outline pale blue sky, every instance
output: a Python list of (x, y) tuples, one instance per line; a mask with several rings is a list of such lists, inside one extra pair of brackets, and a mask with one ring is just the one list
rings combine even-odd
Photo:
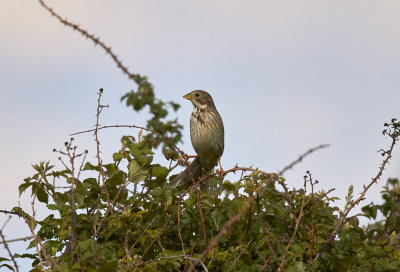
[[(376, 173), (382, 157), (375, 151), (389, 145), (389, 140), (382, 136), (383, 123), (399, 115), (400, 87), (400, 2), (396, 1), (203, 1), (99, 1), (47, 1), (57, 12), (102, 38), (124, 61), (131, 71), (147, 75), (155, 87), (156, 95), (165, 100), (174, 100), (183, 106), (178, 112), (179, 120), (185, 127), (183, 149), (192, 154), (188, 126), (192, 106), (181, 97), (192, 89), (205, 89), (211, 93), (224, 121), (226, 134), (226, 149), (221, 161), (226, 170), (237, 163), (243, 166), (255, 165), (266, 171), (277, 171), (309, 148), (324, 143), (331, 143), (331, 148), (314, 153), (286, 176), (290, 186), (300, 187), (305, 170), (310, 170), (320, 182), (317, 189), (338, 188), (332, 195), (343, 199), (349, 184), (354, 184), (356, 195)], [(91, 128), (95, 121), (96, 93), (99, 88), (105, 89), (103, 102), (112, 106), (103, 113), (103, 124), (129, 124), (144, 125), (147, 111), (138, 114), (120, 103), (120, 97), (135, 86), (116, 67), (109, 57), (101, 49), (70, 29), (63, 26), (35, 1), (21, 1), (3, 0), (0, 9), (0, 84), (2, 137), (0, 162), (1, 186), (0, 208), (9, 209), (18, 204), (18, 186), (25, 177), (33, 174), (30, 164), (50, 159), (57, 164), (57, 156), (52, 153), (53, 147), (61, 147), (70, 133)], [(400, 153), (397, 149), (382, 182), (370, 189), (364, 204), (381, 199), (379, 193), (387, 177), (400, 177)], [(118, 149), (121, 135), (138, 131), (110, 130), (101, 133), (105, 160), (110, 160), (112, 152)], [(6, 229), (9, 238), (15, 238), (29, 233), (20, 220), (13, 220)], [(94, 143), (90, 135), (75, 137), (81, 149), (94, 150)], [(26, 197), (21, 199), (21, 206), (30, 207)], [(94, 153), (90, 152), (88, 159), (94, 161)], [(0, 257), (6, 254), (0, 248)], [(0, 223), (7, 218), (1, 215)]]

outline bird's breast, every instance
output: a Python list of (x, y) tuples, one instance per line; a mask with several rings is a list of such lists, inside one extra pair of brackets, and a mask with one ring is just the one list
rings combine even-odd
[(207, 161), (207, 164), (215, 164), (223, 153), (224, 145), (224, 130), (222, 120), (219, 114), (215, 111), (211, 111), (207, 109), (195, 108), (192, 114), (190, 122), (191, 139), (193, 147), (195, 150), (198, 156), (200, 156), (201, 161)]

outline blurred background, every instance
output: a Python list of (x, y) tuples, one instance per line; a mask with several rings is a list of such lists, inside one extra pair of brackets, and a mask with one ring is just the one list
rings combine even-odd
[[(193, 105), (181, 97), (193, 89), (204, 89), (211, 93), (225, 124), (225, 152), (222, 158), (222, 166), (227, 170), (237, 163), (241, 166), (254, 166), (268, 172), (278, 171), (311, 147), (327, 143), (332, 145), (313, 154), (285, 175), (290, 187), (301, 188), (306, 169), (319, 181), (316, 190), (337, 188), (331, 195), (342, 199), (335, 204), (342, 208), (349, 184), (353, 184), (356, 196), (378, 171), (382, 158), (377, 151), (390, 145), (390, 138), (382, 136), (383, 124), (399, 114), (400, 90), (400, 1), (386, 1), (260, 1), (220, 0), (186, 1), (182, 0), (154, 1), (53, 0), (45, 2), (62, 16), (100, 37), (119, 56), (132, 72), (148, 76), (155, 88), (156, 96), (165, 101), (172, 100), (182, 105), (176, 116), (184, 127), (184, 143), (180, 145), (187, 153), (194, 154), (190, 141), (189, 120)], [(61, 167), (52, 148), (61, 148), (71, 133), (92, 128), (95, 123), (97, 93), (100, 87), (104, 89), (103, 104), (111, 105), (101, 115), (101, 124), (125, 124), (146, 125), (147, 109), (137, 113), (120, 102), (121, 96), (135, 87), (102, 49), (69, 28), (62, 25), (35, 1), (2, 0), (0, 10), (0, 121), (1, 125), (0, 158), (0, 210), (20, 205), (30, 211), (30, 189), (19, 198), (18, 187), (25, 177), (33, 175), (32, 164), (46, 159)], [(121, 136), (128, 134), (136, 136), (139, 131), (132, 129), (109, 129), (101, 131), (100, 138), (104, 162), (112, 161), (112, 152), (119, 150)], [(378, 185), (372, 186), (361, 206), (373, 201), (380, 202), (380, 192), (388, 177), (400, 177), (400, 147), (396, 146), (391, 162)], [(14, 218), (3, 229), (8, 240), (29, 235), (29, 231), (22, 219)], [(95, 142), (91, 133), (75, 136), (75, 142), (81, 150), (89, 149), (88, 161), (95, 162)], [(11, 251), (24, 253), (27, 243), (10, 243)], [(21, 271), (28, 271), (29, 262), (19, 262)], [(0, 226), (9, 217), (0, 213)], [(0, 257), (9, 257), (1, 245)], [(38, 216), (44, 215), (38, 205)], [(359, 212), (359, 206), (351, 214)]]

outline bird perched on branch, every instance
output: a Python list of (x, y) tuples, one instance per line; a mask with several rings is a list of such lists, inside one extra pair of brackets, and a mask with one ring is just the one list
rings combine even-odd
[(173, 187), (190, 183), (197, 182), (202, 179), (205, 179), (200, 185), (201, 192), (202, 191), (208, 190), (209, 185), (207, 175), (213, 171), (224, 151), (224, 126), (220, 115), (217, 110), (210, 94), (205, 91), (200, 90), (196, 90), (187, 94), (183, 97), (191, 101), (194, 107), (190, 120), (190, 132), (192, 145), (197, 155), (190, 165), (176, 177), (172, 180), (170, 185)]

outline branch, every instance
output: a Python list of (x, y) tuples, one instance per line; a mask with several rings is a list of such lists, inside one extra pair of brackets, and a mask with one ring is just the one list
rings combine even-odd
[(15, 242), (19, 241), (23, 241), (32, 240), (30, 239), (34, 238), (34, 236), (28, 236), (20, 238), (19, 238), (7, 240), (5, 241), (0, 241), (0, 244), (7, 243)]
[(14, 257), (10, 250), (3, 234), (2, 230), (0, 230), (0, 236), (2, 240), (2, 242), (0, 243), (4, 244), (4, 247), (8, 253), (12, 261), (17, 272), (19, 272), (19, 269)]
[(23, 217), (23, 214), (19, 212), (16, 212), (4, 210), (0, 210), (0, 213), (8, 214), (17, 215), (20, 217)]
[[(207, 247), (197, 258), (192, 264), (189, 268), (188, 272), (192, 271), (199, 261), (207, 255), (217, 244), (219, 240), (223, 235), (227, 233), (228, 228), (236, 222), (240, 220), (243, 215), (247, 210), (250, 206), (254, 200), (254, 195), (251, 195), (247, 200), (244, 207), (240, 210), (238, 214), (229, 219), (224, 225), (219, 233), (215, 237)], [(241, 171), (246, 171), (257, 172), (261, 174), (270, 179), (267, 183), (262, 185), (255, 191), (255, 195), (257, 195), (273, 181), (279, 180), (280, 175), (274, 173), (270, 173), (251, 167), (243, 167), (235, 166), (233, 169), (226, 170), (219, 174), (223, 177), (227, 174), (232, 172)], [(307, 156), (317, 150), (327, 147), (329, 145), (322, 145), (311, 149), (306, 152), (297, 159), (280, 171), (279, 174), (282, 174), (295, 165), (299, 163)], [(300, 220), (302, 216), (302, 208), (299, 217), (296, 221), (296, 229), (294, 235), (297, 231), (298, 225)], [(216, 175), (218, 173), (212, 173), (204, 178), (199, 180), (194, 186), (210, 176)], [(290, 205), (293, 205), (289, 195)], [(284, 184), (282, 181), (281, 185)], [(291, 244), (287, 245), (290, 247)], [(293, 241), (290, 242), (293, 243)]]
[(174, 140), (163, 134), (151, 129), (145, 127), (134, 125), (103, 125), (105, 126), (100, 126), (94, 129), (87, 130), (74, 133), (70, 134), (70, 136), (86, 133), (93, 132), (104, 129), (111, 128), (135, 128), (139, 129), (156, 134), (157, 136), (161, 137), (165, 140), (169, 142), (181, 155), (186, 156), (188, 155), (179, 148), (177, 146), (174, 142)]
[(210, 243), (207, 247), (194, 261), (191, 265), (188, 270), (188, 272), (191, 272), (200, 261), (217, 245), (219, 240), (223, 235), (227, 233), (228, 229), (232, 225), (236, 222), (239, 221), (245, 212), (249, 208), (251, 203), (254, 201), (254, 197), (251, 196), (245, 204), (245, 207), (240, 210), (238, 214), (229, 219), (224, 225), (221, 230)]
[(303, 215), (303, 211), (306, 193), (307, 191), (307, 176), (304, 176), (304, 192), (300, 209), (299, 215), (297, 220), (296, 221), (295, 229), (292, 236), (290, 241), (289, 242), (286, 247), (277, 271), (278, 272), (282, 271), (284, 265), (286, 260), (286, 256), (290, 247), (293, 243), (294, 242), (294, 238), (298, 230), (299, 224), (301, 219)]
[(117, 65), (118, 68), (122, 70), (123, 73), (127, 75), (129, 79), (134, 80), (135, 82), (141, 77), (137, 74), (134, 74), (129, 71), (127, 67), (122, 64), (122, 62), (117, 56), (111, 49), (111, 47), (106, 45), (106, 44), (93, 34), (92, 34), (87, 31), (83, 29), (78, 25), (68, 21), (67, 19), (63, 18), (59, 15), (51, 8), (47, 5), (45, 4), (43, 0), (39, 0), (40, 5), (46, 9), (51, 15), (55, 17), (63, 24), (77, 31), (84, 36), (84, 37), (89, 39), (94, 42), (95, 45), (99, 45), (106, 53), (106, 54), (110, 55), (113, 60)]
[(312, 153), (321, 149), (322, 149), (326, 148), (330, 146), (329, 144), (322, 144), (318, 146), (310, 149), (298, 157), (298, 159), (297, 159), (288, 165), (283, 168), (279, 173), (278, 171), (278, 175), (281, 176), (288, 170), (292, 168), (297, 164), (301, 162), (302, 162), (303, 159)]
[(392, 138), (392, 142), (388, 150), (380, 150), (381, 154), (385, 157), (381, 165), (377, 174), (366, 187), (364, 184), (364, 188), (360, 195), (357, 199), (352, 201), (348, 207), (345, 210), (339, 219), (334, 230), (329, 236), (322, 246), (320, 250), (314, 259), (317, 260), (322, 256), (322, 253), (328, 244), (331, 242), (341, 229), (349, 213), (359, 202), (363, 200), (366, 193), (373, 184), (378, 182), (382, 175), (385, 168), (392, 156), (393, 149), (399, 138), (400, 134), (400, 122), (396, 122), (396, 119), (392, 119), (391, 125), (386, 123), (385, 122), (385, 126), (389, 128), (383, 131), (384, 136), (386, 134)]

